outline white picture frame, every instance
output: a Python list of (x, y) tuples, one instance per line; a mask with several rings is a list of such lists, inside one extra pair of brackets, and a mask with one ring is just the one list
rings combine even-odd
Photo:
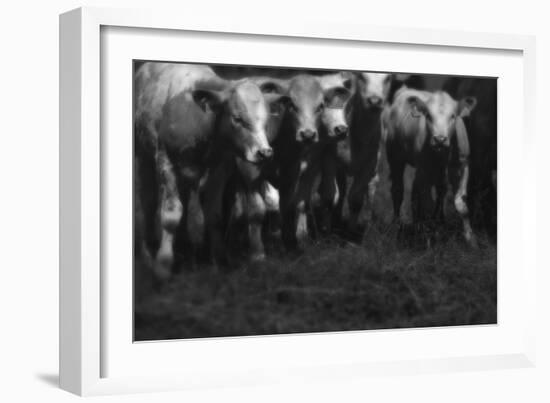
[[(99, 8), (82, 8), (60, 15), (60, 384), (63, 389), (81, 395), (145, 392), (222, 385), (238, 385), (323, 379), (328, 380), (384, 373), (389, 375), (533, 366), (535, 362), (535, 317), (529, 314), (507, 326), (500, 321), (508, 311), (506, 290), (515, 285), (524, 313), (534, 313), (536, 280), (535, 245), (534, 178), (534, 164), (535, 40), (529, 36), (381, 27), (291, 18), (282, 25), (278, 21), (200, 16), (147, 10), (114, 10)], [(499, 143), (499, 222), (510, 217), (516, 224), (516, 247), (513, 251), (499, 243), (499, 265), (510, 257), (520, 264), (519, 280), (509, 276), (499, 276), (499, 325), (478, 330), (471, 328), (442, 329), (429, 332), (422, 330), (402, 330), (326, 335), (302, 335), (191, 341), (193, 351), (210, 348), (228, 359), (242, 358), (240, 363), (210, 371), (208, 359), (198, 371), (200, 358), (167, 364), (166, 354), (178, 354), (184, 344), (164, 341), (160, 355), (170, 369), (155, 376), (146, 373), (126, 373), (123, 367), (112, 376), (106, 375), (105, 362), (118, 346), (112, 343), (105, 328), (111, 307), (104, 281), (105, 249), (102, 226), (105, 191), (106, 162), (105, 147), (112, 144), (100, 135), (107, 129), (102, 120), (102, 87), (102, 30), (106, 27), (165, 30), (173, 32), (216, 33), (220, 35), (250, 36), (261, 42), (270, 38), (297, 41), (331, 41), (333, 47), (345, 43), (432, 47), (439, 49), (470, 49), (480, 54), (491, 51), (513, 52), (520, 66), (518, 93), (523, 106), (517, 116), (503, 118), (499, 108), (499, 131), (507, 122), (519, 128), (522, 147), (518, 177), (521, 183), (507, 184), (500, 174), (508, 172), (500, 145), (506, 146), (506, 141)], [(404, 337), (413, 340), (425, 338), (437, 343), (447, 337), (464, 339), (471, 344), (464, 352), (441, 349), (415, 357), (407, 355), (397, 348), (394, 355), (369, 360), (359, 355), (356, 359), (338, 359), (347, 352), (331, 353), (342, 343), (350, 344), (382, 339), (403, 343)], [(266, 359), (260, 371), (254, 357), (231, 355), (231, 351), (247, 351), (249, 356), (258, 356), (268, 348), (278, 353), (289, 348), (304, 350), (304, 355), (296, 355), (296, 361)], [(492, 337), (506, 339), (496, 350), (486, 350), (482, 341), (477, 349), (472, 346), (478, 336), (488, 343)], [(519, 211), (502, 208), (503, 195), (510, 195)], [(308, 354), (308, 344), (326, 350), (321, 355)]]

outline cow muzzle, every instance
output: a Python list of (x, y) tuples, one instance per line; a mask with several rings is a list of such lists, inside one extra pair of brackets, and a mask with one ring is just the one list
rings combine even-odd
[(347, 138), (349, 130), (347, 125), (339, 125), (334, 128), (334, 139), (338, 141)]
[(307, 144), (312, 143), (314, 143), (318, 141), (318, 135), (317, 131), (309, 129), (299, 130), (297, 138), (299, 142), (302, 142)]
[(381, 109), (383, 105), (383, 101), (382, 97), (374, 95), (373, 96), (369, 96), (366, 100), (367, 107), (372, 108), (377, 108)]
[(259, 163), (267, 162), (272, 160), (273, 158), (273, 149), (271, 148), (262, 148), (264, 149), (259, 149), (256, 154), (256, 158)]
[(431, 139), (430, 143), (431, 145), (434, 149), (439, 150), (446, 148), (449, 146), (449, 138), (445, 136), (433, 136)]

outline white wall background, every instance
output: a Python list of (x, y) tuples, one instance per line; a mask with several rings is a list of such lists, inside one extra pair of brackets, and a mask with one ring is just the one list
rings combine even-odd
[(61, 402), (77, 400), (74, 396), (57, 389), (58, 323), (58, 14), (81, 5), (120, 7), (178, 7), (187, 13), (219, 13), (231, 18), (232, 13), (248, 13), (251, 18), (279, 19), (282, 25), (289, 14), (297, 16), (308, 13), (321, 18), (370, 24), (530, 34), (537, 35), (538, 92), (537, 96), (538, 134), (537, 145), (539, 166), (538, 193), (539, 294), (538, 366), (534, 369), (432, 375), (370, 378), (337, 383), (171, 393), (93, 398), (97, 400), (122, 402), (195, 401), (207, 402), (352, 401), (386, 401), (461, 402), (468, 401), (550, 402), (549, 382), (550, 378), (550, 300), (545, 291), (549, 280), (550, 260), (544, 253), (547, 247), (545, 227), (549, 222), (546, 207), (549, 203), (547, 167), (542, 164), (547, 160), (550, 141), (546, 122), (550, 107), (545, 91), (549, 89), (550, 59), (550, 42), (549, 15), (543, 1), (527, 0), (516, 2), (465, 0), (446, 2), (439, 0), (401, 0), (366, 2), (348, 0), (308, 2), (295, 0), (255, 1), (188, 0), (172, 1), (165, 0), (71, 1), (31, 1), (3, 2), (0, 26), (0, 100), (1, 104), (0, 147), (0, 234), (1, 238), (0, 327), (0, 401)]

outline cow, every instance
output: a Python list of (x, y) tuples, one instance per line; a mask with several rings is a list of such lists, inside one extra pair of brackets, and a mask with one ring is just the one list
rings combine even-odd
[[(292, 250), (301, 249), (308, 235), (307, 214), (315, 179), (320, 172), (321, 152), (326, 140), (334, 137), (347, 135), (347, 127), (342, 119), (336, 119), (343, 112), (339, 106), (343, 104), (343, 99), (349, 96), (349, 90), (343, 86), (333, 86), (329, 82), (335, 82), (336, 76), (326, 77), (325, 79), (308, 74), (299, 74), (287, 80), (277, 79), (263, 85), (264, 90), (270, 86), (282, 87), (288, 98), (278, 124), (279, 130), (272, 143), (275, 151), (276, 172), (272, 181), (279, 190), (280, 198), (279, 204), (282, 221), (282, 239), (286, 247)], [(343, 124), (331, 124), (340, 120)]]
[[(445, 92), (441, 91), (431, 92), (414, 90), (404, 87), (396, 93), (393, 104), (385, 109), (383, 116), (383, 123), (386, 152), (390, 169), (391, 191), (395, 220), (399, 222), (404, 190), (403, 177), (404, 169), (407, 164), (416, 168), (411, 203), (414, 223), (423, 226), (427, 220), (443, 221), (444, 216), (443, 204), (447, 189), (447, 179), (451, 182), (454, 195), (454, 205), (462, 221), (464, 238), (472, 246), (476, 246), (476, 240), (470, 224), (467, 200), (467, 192), (469, 176), (469, 142), (463, 119), (474, 110), (477, 100), (473, 97), (466, 97), (457, 101)], [(435, 208), (430, 216), (426, 210), (432, 203), (432, 190), (435, 186)]]
[(492, 239), (496, 238), (497, 200), (496, 178), (497, 166), (497, 80), (493, 78), (459, 77), (453, 77), (448, 79), (443, 88), (456, 99), (468, 96), (474, 96), (477, 100), (476, 108), (469, 116), (464, 119), (471, 148), (470, 162), (471, 176), (468, 194), (471, 220), (474, 228), (484, 229)]
[[(349, 127), (349, 136), (333, 145), (331, 150), (325, 154), (323, 166), (323, 176), (320, 194), (323, 206), (325, 210), (325, 215), (331, 215), (330, 219), (324, 219), (325, 227), (330, 226), (340, 230), (344, 229), (343, 216), (343, 208), (347, 193), (349, 215), (345, 231), (352, 240), (361, 241), (365, 225), (365, 215), (368, 220), (372, 213), (372, 204), (378, 181), (378, 167), (380, 156), (380, 148), (382, 135), (381, 118), (382, 111), (387, 102), (392, 84), (392, 75), (388, 73), (380, 73), (362, 72), (354, 74), (351, 100), (346, 107), (347, 111), (346, 116)], [(348, 193), (348, 177), (351, 177), (351, 186)], [(366, 215), (361, 213), (366, 206)]]
[[(274, 156), (266, 136), (266, 128), (269, 117), (270, 103), (278, 103), (282, 97), (273, 95), (268, 102), (255, 82), (246, 79), (231, 81), (221, 79), (207, 66), (182, 64), (146, 63), (136, 72), (135, 83), (136, 102), (135, 125), (135, 140), (139, 169), (151, 168), (154, 173), (150, 181), (158, 197), (158, 202), (151, 201), (155, 196), (137, 195), (147, 200), (140, 203), (147, 217), (158, 217), (160, 228), (160, 243), (148, 242), (156, 251), (153, 257), (153, 269), (157, 277), (166, 278), (170, 276), (174, 260), (174, 244), (176, 233), (183, 232), (183, 237), (190, 236), (200, 243), (202, 219), (208, 235), (211, 252), (215, 259), (223, 260), (224, 246), (222, 231), (222, 192), (229, 178), (241, 168), (260, 167)], [(243, 175), (250, 184), (255, 181), (256, 170), (243, 169)], [(197, 221), (197, 231), (188, 231), (189, 218)], [(189, 210), (192, 200), (201, 207), (191, 216)], [(149, 218), (147, 227), (151, 229), (155, 219)]]

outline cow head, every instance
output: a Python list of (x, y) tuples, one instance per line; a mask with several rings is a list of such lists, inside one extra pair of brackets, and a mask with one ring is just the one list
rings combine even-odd
[(351, 96), (351, 92), (346, 87), (334, 87), (324, 91), (325, 107), (322, 114), (322, 119), (323, 127), (329, 140), (334, 140), (338, 141), (346, 138), (349, 130), (348, 126), (347, 111), (347, 103)]
[(268, 102), (264, 97), (258, 86), (249, 80), (242, 80), (232, 83), (223, 90), (196, 89), (193, 93), (193, 99), (203, 110), (213, 112), (217, 117), (217, 128), (220, 135), (228, 139), (231, 145), (235, 148), (237, 155), (245, 161), (257, 164), (265, 162), (271, 159), (273, 155), (273, 151), (268, 142), (266, 131), (270, 114), (270, 105), (281, 100), (282, 96), (276, 96)]
[(283, 120), (286, 105), (288, 104), (289, 98), (286, 94), (288, 89), (284, 81), (271, 78), (263, 78), (259, 77), (254, 79), (259, 85), (261, 92), (263, 93), (269, 108), (269, 116), (267, 124), (267, 137), (270, 144), (275, 140), (280, 131), (281, 124)]
[(443, 150), (449, 148), (451, 136), (455, 133), (457, 120), (469, 115), (471, 111), (475, 108), (477, 101), (475, 97), (466, 97), (457, 102), (445, 92), (438, 91), (423, 99), (416, 95), (410, 96), (407, 100), (411, 108), (411, 116), (418, 118), (424, 117), (430, 146), (437, 151)]
[(321, 85), (323, 92), (325, 107), (322, 113), (322, 132), (325, 139), (338, 141), (346, 138), (348, 134), (348, 115), (349, 110), (347, 107), (349, 99), (351, 98), (353, 85), (353, 76), (347, 72), (340, 72), (338, 73), (319, 76), (318, 79)]
[(319, 141), (319, 135), (318, 130), (320, 123), (322, 114), (325, 109), (325, 101), (323, 91), (319, 82), (315, 77), (308, 75), (298, 75), (291, 79), (288, 86), (288, 101), (284, 118), (286, 125), (292, 133), (296, 142), (303, 144), (307, 144), (314, 143)]
[(392, 75), (388, 73), (378, 73), (362, 72), (357, 75), (357, 91), (364, 107), (368, 109), (374, 109), (381, 110), (388, 98), (392, 81)]

